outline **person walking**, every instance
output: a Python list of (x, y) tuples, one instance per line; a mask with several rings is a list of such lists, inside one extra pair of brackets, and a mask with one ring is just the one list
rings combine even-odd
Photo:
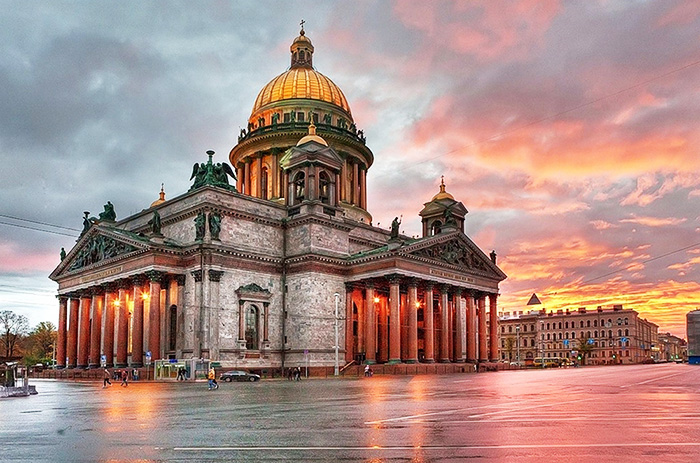
[(128, 372), (125, 368), (121, 373), (121, 382), (120, 386), (127, 387), (128, 387)]
[(110, 387), (112, 384), (110, 378), (111, 378), (111, 374), (107, 368), (104, 369), (103, 388), (106, 388), (109, 383)]
[(216, 381), (214, 368), (210, 368), (209, 372), (208, 373), (208, 390), (218, 389), (218, 384)]

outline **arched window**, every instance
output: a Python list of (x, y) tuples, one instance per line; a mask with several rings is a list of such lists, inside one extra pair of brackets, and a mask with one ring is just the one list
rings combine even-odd
[(319, 175), (319, 199), (322, 203), (326, 204), (330, 204), (330, 192), (331, 180), (328, 174), (323, 170)]
[(530, 347), (535, 347), (535, 341), (536, 340), (532, 339), (531, 338)]
[(441, 232), (442, 222), (438, 220), (436, 220), (432, 225), (432, 235), (436, 235), (440, 233)]
[(625, 329), (625, 336), (629, 336), (629, 329)]
[(293, 204), (298, 204), (302, 202), (305, 198), (305, 176), (304, 172), (298, 172), (295, 176), (293, 181), (294, 189), (294, 199)]
[(598, 326), (598, 322), (597, 319), (593, 321), (593, 326), (596, 327)]
[(569, 327), (569, 322), (567, 322), (569, 321), (565, 322), (565, 328), (568, 329)]
[(261, 176), (261, 196), (259, 196), (263, 199), (268, 199), (268, 171), (267, 167), (263, 167), (262, 169)]
[(508, 332), (511, 333), (512, 333), (513, 327), (511, 326), (508, 327)]
[(624, 322), (625, 326), (626, 325), (630, 324), (628, 323), (629, 321), (627, 317), (625, 317)]
[(590, 327), (591, 326), (591, 322), (592, 321), (588, 320), (586, 322), (586, 327)]
[(246, 311), (245, 326), (245, 330), (246, 348), (249, 349), (255, 350), (259, 349), (259, 311), (258, 307), (254, 305), (250, 305)]
[(558, 328), (561, 329), (562, 329), (562, 324), (560, 321), (558, 324)]

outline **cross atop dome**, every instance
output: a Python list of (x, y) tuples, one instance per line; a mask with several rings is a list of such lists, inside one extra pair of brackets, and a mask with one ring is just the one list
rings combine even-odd
[(301, 26), (300, 34), (293, 42), (290, 48), (292, 54), (291, 63), (291, 69), (302, 68), (313, 69), (312, 61), (312, 57), (314, 50), (314, 48), (309, 38), (306, 37), (304, 27), (305, 22), (303, 18), (300, 24)]

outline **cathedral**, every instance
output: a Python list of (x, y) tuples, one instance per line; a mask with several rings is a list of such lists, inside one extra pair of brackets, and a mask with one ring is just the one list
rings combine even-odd
[(303, 29), (291, 44), (291, 66), (263, 87), (225, 163), (210, 150), (192, 169), (190, 190), (166, 201), (164, 193), (144, 211), (119, 220), (110, 202), (98, 218), (85, 214), (83, 230), (77, 242), (49, 277), (59, 284), (57, 363), (60, 368), (138, 367), (156, 360), (209, 359), (226, 368), (274, 370), (306, 365), (313, 369), (337, 365), (489, 362), (498, 360), (497, 285), (507, 277), (497, 266), (495, 251), (487, 255), (463, 232), (467, 208), (449, 193), (444, 182), (420, 211), (423, 235), (416, 239), (400, 234), (398, 217), (389, 230), (373, 226), (367, 203), (367, 174), (375, 159), (341, 89), (313, 66), (314, 47)]

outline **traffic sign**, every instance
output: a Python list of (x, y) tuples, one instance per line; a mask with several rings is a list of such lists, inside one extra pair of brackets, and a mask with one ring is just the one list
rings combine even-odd
[(587, 341), (587, 344), (591, 344), (590, 345), (594, 344), (594, 340), (593, 338), (589, 338)]
[(145, 361), (146, 365), (150, 365), (152, 357), (151, 351), (147, 351), (145, 355)]
[(567, 346), (568, 347), (570, 342), (569, 341), (568, 339), (563, 341), (564, 346)]

